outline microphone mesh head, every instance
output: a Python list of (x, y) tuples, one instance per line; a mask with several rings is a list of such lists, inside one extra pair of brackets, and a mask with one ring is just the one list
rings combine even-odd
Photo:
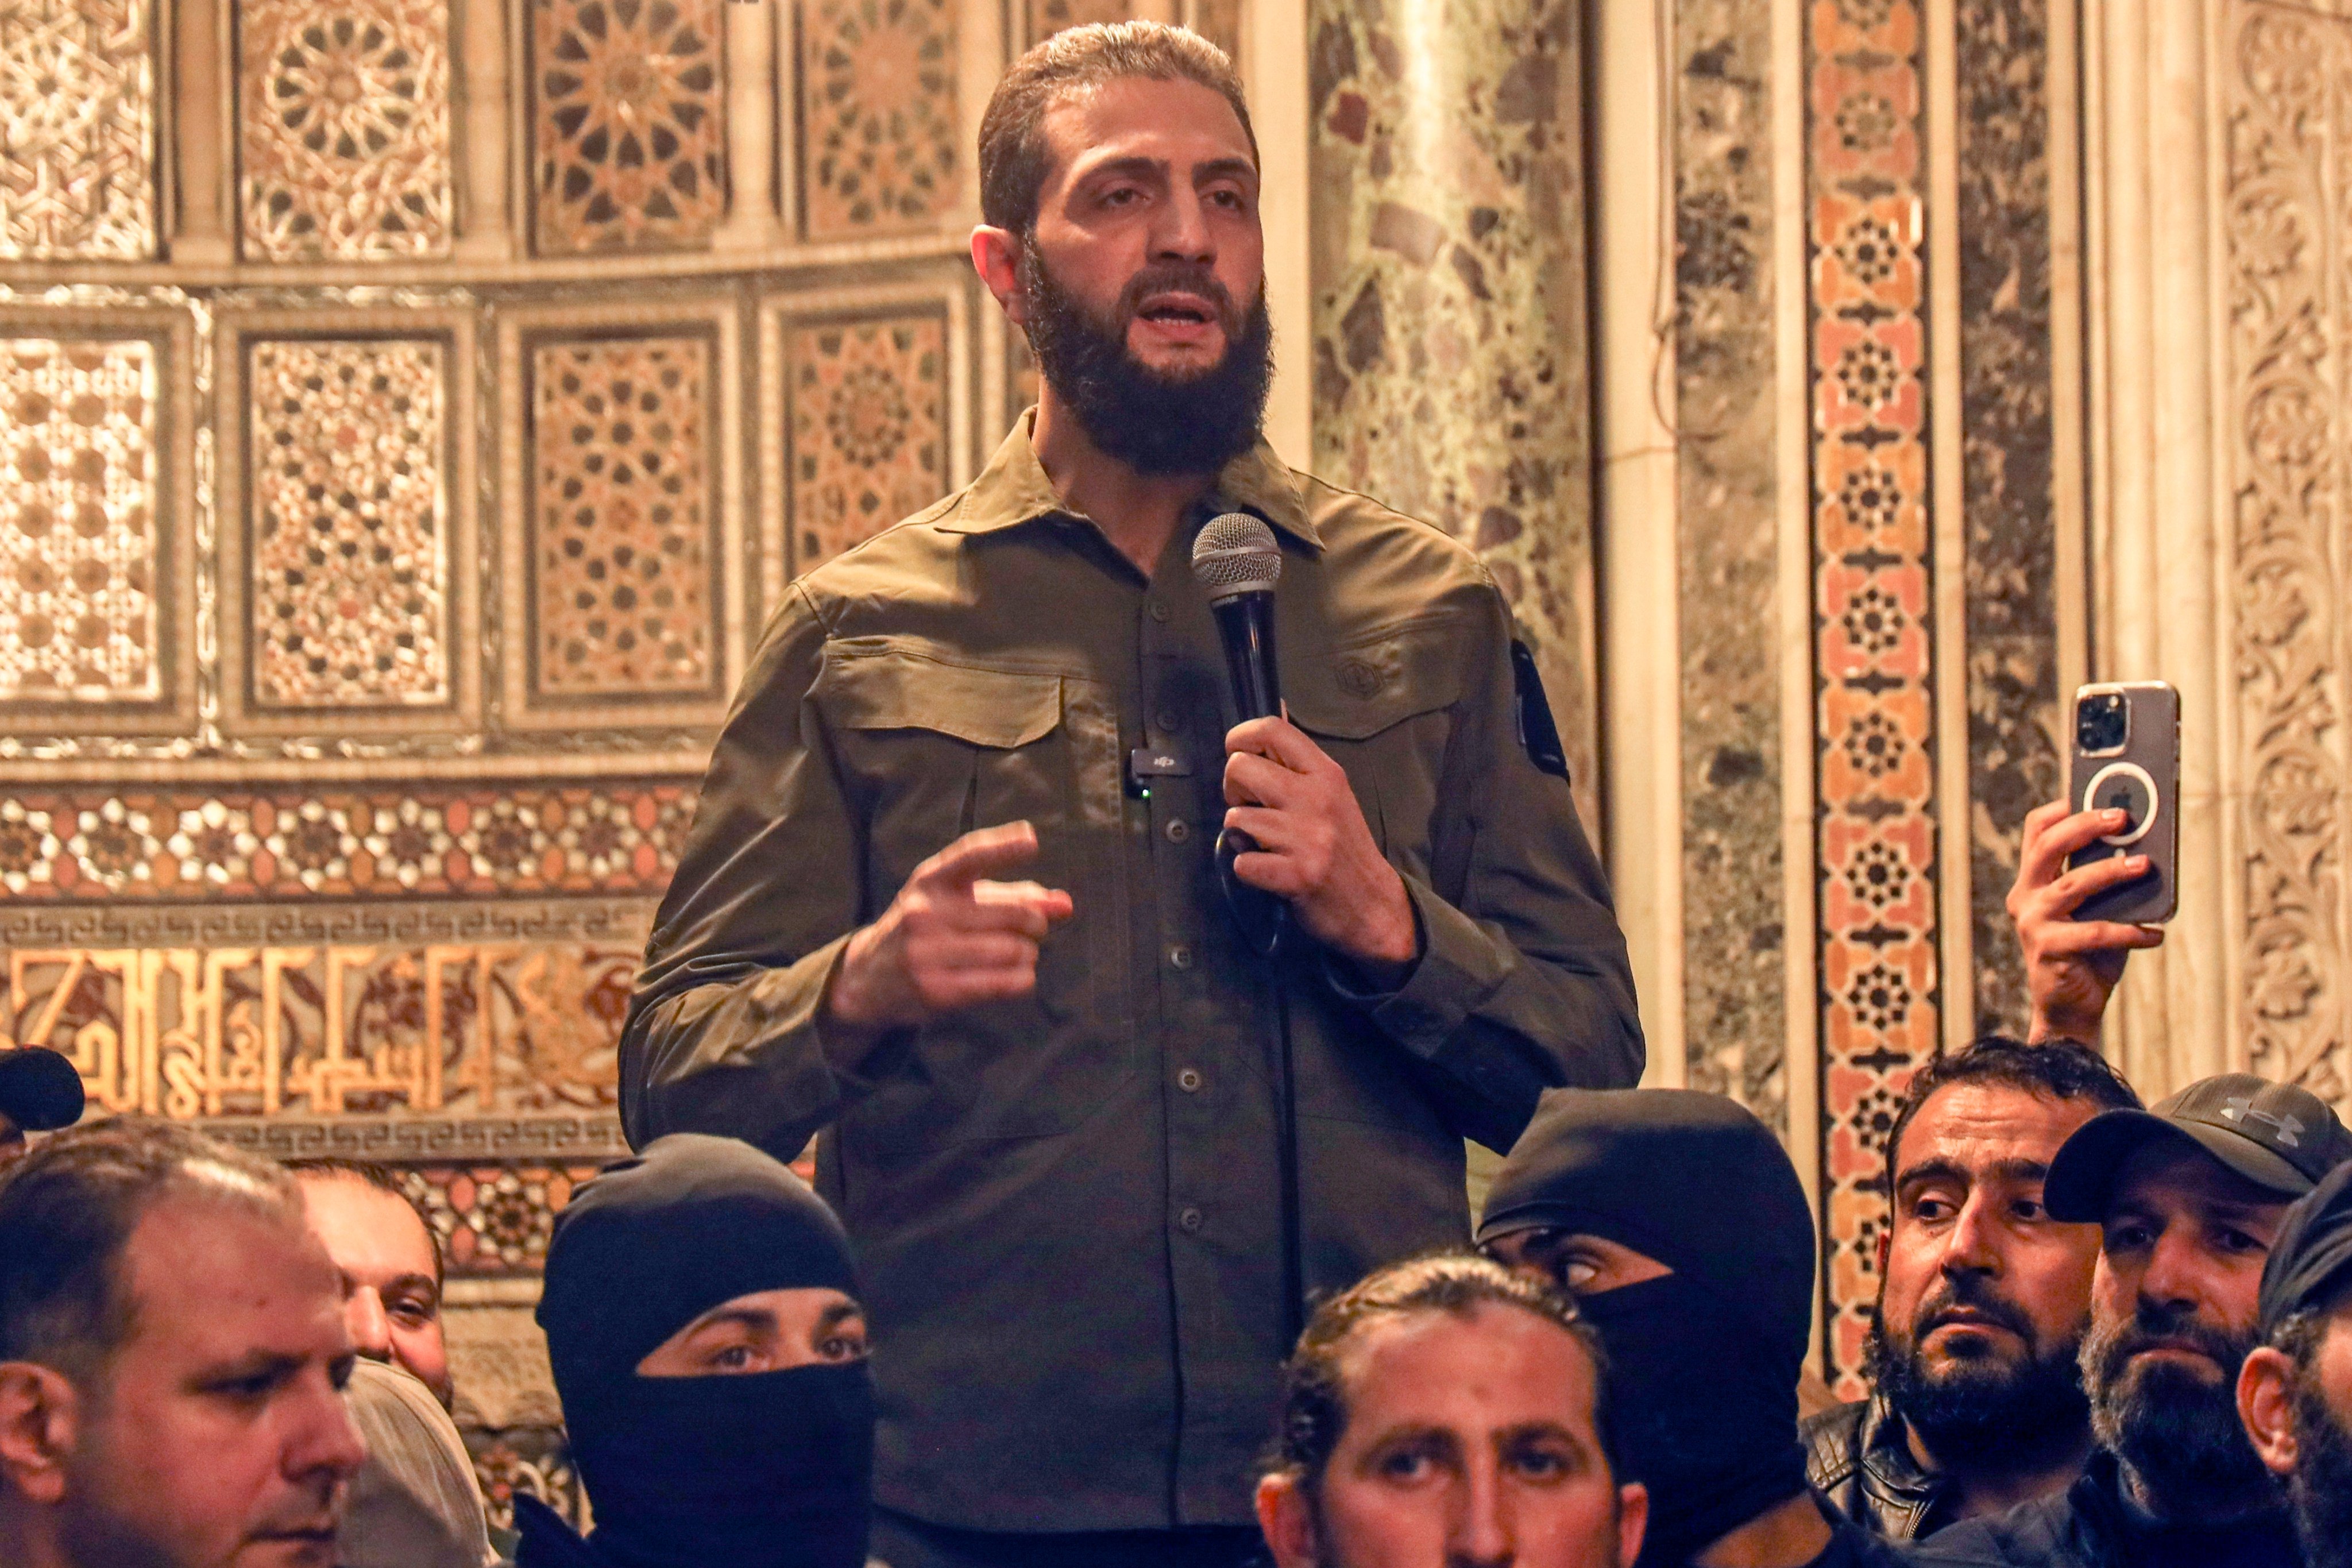
[(1280, 576), (1283, 563), (1279, 546), (1269, 526), (1254, 516), (1239, 512), (1226, 512), (1213, 517), (1197, 534), (1191, 559), (1194, 575), (1213, 603), (1244, 593), (1273, 590)]

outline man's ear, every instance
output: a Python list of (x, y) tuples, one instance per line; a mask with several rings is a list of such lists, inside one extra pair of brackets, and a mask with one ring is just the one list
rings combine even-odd
[(53, 1505), (63, 1500), (66, 1488), (66, 1464), (79, 1444), (83, 1416), (79, 1394), (64, 1374), (51, 1368), (27, 1362), (0, 1362), (0, 1481), (30, 1502)]
[(1019, 238), (1011, 231), (982, 224), (972, 230), (970, 240), (971, 260), (979, 277), (1014, 325), (1026, 328), (1026, 299), (1019, 274), (1023, 252)]
[(2252, 1350), (2242, 1364), (2235, 1391), (2242, 1425), (2263, 1464), (2274, 1473), (2284, 1477), (2292, 1473), (2299, 1462), (2299, 1446), (2294, 1429), (2294, 1363), (2283, 1351), (2266, 1346)]
[(1628, 1482), (1619, 1488), (1619, 1563), (1628, 1568), (1638, 1559), (1645, 1535), (1649, 1510), (1649, 1497), (1645, 1486), (1639, 1482)]
[(1288, 1473), (1263, 1477), (1255, 1492), (1255, 1510), (1261, 1530), (1278, 1568), (1313, 1568), (1320, 1560), (1313, 1517), (1302, 1487), (1302, 1478)]

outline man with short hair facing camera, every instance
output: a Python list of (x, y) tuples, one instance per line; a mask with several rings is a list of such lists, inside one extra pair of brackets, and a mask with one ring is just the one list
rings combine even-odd
[(1645, 1489), (1624, 1479), (1613, 1440), (1608, 1373), (1599, 1342), (1568, 1298), (1482, 1258), (1441, 1254), (1382, 1269), (1318, 1308), (1288, 1364), (1275, 1449), (1257, 1493), (1257, 1514), (1277, 1568), (1626, 1568), (1638, 1555), (1648, 1512)]
[(1999, 1512), (2071, 1485), (2093, 1447), (2078, 1364), (2100, 1239), (2095, 1226), (2061, 1222), (2049, 1214), (2043, 1187), (2057, 1151), (2075, 1130), (2104, 1110), (2139, 1108), (2137, 1095), (2089, 1048), (2065, 1040), (2033, 1047), (1990, 1036), (1921, 1068), (1909, 1081), (1885, 1151), (1891, 1215), (1881, 1242), (1880, 1286), (1867, 1351), (1873, 1394), (1805, 1423), (1811, 1479), (1857, 1522), (1893, 1541), (1924, 1537), (1960, 1520)]

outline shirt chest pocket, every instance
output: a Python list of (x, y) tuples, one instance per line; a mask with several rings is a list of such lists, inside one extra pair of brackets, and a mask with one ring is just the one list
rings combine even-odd
[[(971, 830), (1026, 819), (1037, 831), (1037, 859), (1006, 875), (1067, 889), (1086, 910), (1102, 895), (1098, 868), (1119, 805), (1116, 722), (1096, 683), (1049, 670), (982, 667), (885, 642), (846, 641), (829, 648), (811, 697), (822, 716), (845, 791), (866, 832), (864, 920), (878, 915), (921, 862)], [(1037, 987), (1032, 996), (967, 1009), (919, 1032), (908, 1071), (868, 1100), (845, 1128), (856, 1148), (877, 1152), (1050, 1134), (1072, 1128), (1102, 1105), (1126, 1066), (1089, 1048), (1085, 1026), (1121, 979), (1110, 943), (1117, 922), (1099, 919), (1068, 921), (1040, 945)]]
[(1081, 759), (1065, 715), (1064, 676), (1049, 671), (994, 668), (949, 661), (895, 647), (850, 645), (828, 651), (812, 695), (831, 735), (843, 782), (866, 825), (869, 915), (892, 896), (921, 861), (972, 829), (1027, 819), (1038, 828), (1041, 844), (1037, 879), (1049, 880), (1066, 829), (1080, 817)]
[(1464, 689), (1463, 650), (1449, 620), (1414, 624), (1343, 642), (1335, 649), (1286, 665), (1284, 675), (1291, 718), (1344, 767), (1376, 840), (1391, 863), (1419, 877), (1428, 874), (1440, 783), (1456, 705)]

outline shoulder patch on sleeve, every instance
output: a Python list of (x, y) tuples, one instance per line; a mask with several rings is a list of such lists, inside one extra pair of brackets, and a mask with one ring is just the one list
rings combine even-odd
[(1519, 742), (1533, 764), (1540, 771), (1565, 780), (1570, 776), (1564, 749), (1532, 652), (1523, 639), (1514, 638), (1510, 648), (1517, 699), (1517, 726)]

